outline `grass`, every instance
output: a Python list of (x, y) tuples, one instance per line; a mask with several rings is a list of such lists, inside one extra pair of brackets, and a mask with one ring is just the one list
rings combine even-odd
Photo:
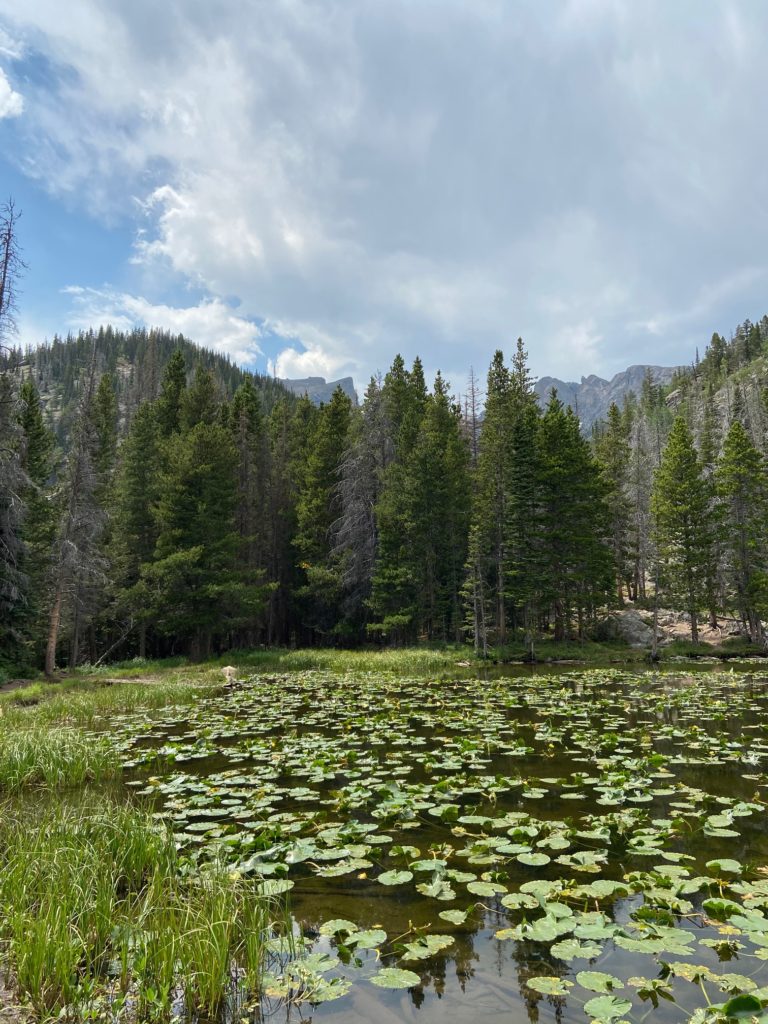
[(188, 1013), (214, 1015), (235, 992), (257, 992), (269, 941), (276, 924), (287, 928), (283, 906), (257, 893), (254, 883), (215, 865), (202, 874), (186, 873), (179, 860), (171, 833), (140, 808), (109, 802), (100, 807), (61, 804), (43, 811), (31, 822), (28, 807), (15, 803), (2, 808), (3, 819), (0, 834), (0, 964), (38, 1019), (167, 1019), (175, 1007), (184, 1002)]
[(11, 793), (30, 786), (52, 789), (81, 786), (90, 781), (100, 780), (115, 775), (119, 770), (119, 762), (116, 751), (106, 738), (100, 739), (71, 728), (51, 727), (43, 723), (34, 723), (29, 727), (19, 730), (12, 730), (5, 727), (0, 735), (0, 792)]

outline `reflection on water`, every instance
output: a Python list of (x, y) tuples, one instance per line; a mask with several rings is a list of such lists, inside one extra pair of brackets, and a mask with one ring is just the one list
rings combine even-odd
[[(765, 677), (722, 671), (689, 672), (585, 671), (564, 665), (556, 676), (526, 669), (437, 684), (371, 677), (332, 677), (306, 673), (260, 681), (208, 702), (183, 720), (173, 710), (124, 724), (127, 751), (142, 786), (145, 762), (162, 781), (148, 786), (193, 852), (224, 846), (231, 860), (296, 883), (289, 896), (297, 930), (311, 940), (311, 950), (340, 957), (331, 975), (355, 981), (347, 996), (314, 1007), (267, 999), (252, 1019), (339, 1024), (415, 1021), (466, 1022), (585, 1021), (584, 1004), (596, 995), (575, 980), (579, 971), (602, 971), (618, 979), (616, 993), (632, 1003), (623, 1020), (679, 1021), (704, 1001), (700, 986), (685, 980), (683, 967), (669, 984), (675, 1000), (642, 1001), (640, 977), (658, 979), (666, 962), (691, 962), (705, 969), (712, 1002), (725, 999), (716, 978), (743, 975), (735, 990), (768, 984), (768, 961), (760, 957), (760, 927), (744, 933), (703, 913), (702, 900), (722, 890), (733, 900), (748, 899), (737, 878), (765, 878), (754, 870), (768, 861), (765, 807), (768, 703)], [(319, 934), (325, 921), (346, 918), (360, 930), (384, 928), (388, 940), (377, 950), (346, 948), (342, 939)], [(554, 903), (576, 923), (545, 939), (495, 935), (550, 913)], [(420, 932), (452, 936), (451, 947), (427, 960), (403, 959), (403, 944)], [(376, 989), (369, 980), (383, 964), (416, 971), (421, 981), (407, 990)], [(533, 910), (508, 908), (501, 901), (539, 880), (555, 885)], [(544, 975), (566, 979), (568, 994), (542, 994), (527, 983)], [(598, 879), (623, 884), (615, 900), (589, 888)], [(379, 874), (404, 868), (410, 877), (401, 885), (379, 884)], [(468, 910), (467, 920), (457, 926), (438, 916), (447, 909)], [(468, 878), (497, 886), (495, 894), (473, 894)], [(739, 862), (726, 878), (710, 863), (716, 858)], [(740, 938), (731, 946), (721, 938), (729, 926)], [(768, 907), (768, 893), (751, 908)]]

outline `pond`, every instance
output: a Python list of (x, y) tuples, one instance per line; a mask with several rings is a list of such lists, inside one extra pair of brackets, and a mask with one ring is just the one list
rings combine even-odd
[(521, 674), (437, 681), (365, 673), (343, 676), (310, 672), (254, 678), (196, 706), (133, 714), (115, 723), (131, 790), (156, 802), (157, 813), (172, 823), (178, 841), (196, 862), (223, 856), (233, 869), (263, 878), (263, 891), (287, 894), (302, 955), (298, 965), (277, 948), (265, 998), (250, 1019), (342, 1024), (416, 1022), (672, 1021), (717, 1019), (709, 1003), (751, 1016), (768, 997), (768, 676), (727, 670), (696, 673), (569, 669), (555, 675)]

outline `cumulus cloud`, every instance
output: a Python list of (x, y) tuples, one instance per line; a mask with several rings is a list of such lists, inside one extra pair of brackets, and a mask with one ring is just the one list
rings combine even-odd
[(109, 323), (120, 329), (129, 330), (135, 327), (160, 328), (181, 334), (204, 347), (226, 353), (239, 364), (252, 364), (262, 353), (259, 342), (261, 330), (255, 323), (238, 315), (224, 303), (217, 299), (210, 299), (189, 307), (176, 307), (152, 303), (142, 297), (106, 288), (100, 289), (71, 286), (64, 290), (71, 297), (72, 307), (68, 324), (75, 329), (86, 329), (95, 325)]
[(12, 89), (10, 82), (2, 69), (0, 69), (0, 119), (20, 116), (23, 110), (24, 104), (22, 95)]
[[(493, 349), (525, 336), (535, 372), (565, 376), (619, 370), (632, 361), (679, 363), (713, 331), (763, 313), (760, 275), (768, 215), (768, 185), (760, 170), (768, 155), (760, 108), (768, 8), (745, 0), (713, 0), (703, 15), (698, 0), (558, 0), (553, 4), (502, 4), (495, 0), (446, 0), (441, 5), (375, 0), (263, 0), (242, 6), (218, 0), (171, 0), (161, 5), (112, 1), (0, 0), (0, 19), (49, 70), (44, 86), (25, 85), (25, 135), (18, 160), (52, 191), (72, 193), (99, 216), (127, 216), (130, 196), (137, 197), (140, 222), (133, 260), (152, 274), (157, 267), (204, 290), (223, 308), (236, 295), (241, 313), (287, 331), (275, 364), (285, 374), (352, 372), (359, 380), (387, 364), (398, 349), (460, 379), (470, 363), (484, 368)], [(706, 306), (700, 295), (720, 296)]]

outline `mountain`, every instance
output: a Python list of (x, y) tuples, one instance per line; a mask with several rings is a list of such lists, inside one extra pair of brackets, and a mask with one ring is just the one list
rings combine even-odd
[(281, 379), (280, 382), (293, 393), (300, 396), (306, 394), (315, 405), (329, 402), (335, 390), (338, 386), (351, 400), (354, 406), (359, 404), (352, 377), (345, 377), (335, 381), (327, 381), (321, 377), (309, 377), (301, 379)]
[(551, 390), (555, 388), (561, 401), (570, 406), (578, 416), (585, 431), (589, 430), (593, 423), (605, 416), (612, 402), (621, 407), (624, 397), (632, 392), (639, 396), (646, 376), (650, 374), (655, 385), (667, 386), (682, 367), (667, 367), (648, 365), (634, 365), (615, 375), (609, 381), (593, 374), (582, 378), (579, 383), (563, 381), (549, 376), (542, 377), (533, 385), (542, 405), (547, 403)]

